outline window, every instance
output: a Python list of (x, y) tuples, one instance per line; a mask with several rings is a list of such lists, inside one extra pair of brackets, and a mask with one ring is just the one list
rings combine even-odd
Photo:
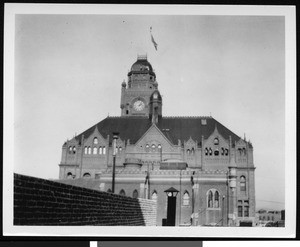
[(69, 150), (69, 154), (72, 154), (72, 147), (70, 145)]
[(93, 141), (93, 144), (97, 145), (98, 144), (98, 140), (96, 136)]
[(249, 217), (249, 206), (244, 206), (244, 217)]
[(187, 152), (187, 155), (190, 155), (190, 150), (188, 148), (186, 152)]
[(214, 140), (214, 145), (219, 145), (219, 140), (220, 139), (216, 138)]
[(88, 147), (88, 154), (91, 154), (91, 147)]
[(217, 156), (219, 155), (219, 150), (217, 148), (214, 152), (214, 155)]
[(210, 157), (212, 154), (212, 150), (213, 149), (209, 148), (209, 153)]
[(138, 191), (136, 190), (133, 191), (133, 196), (131, 197), (135, 198), (138, 198)]
[(99, 154), (101, 155), (103, 152), (103, 148), (101, 147), (99, 147)]
[(146, 152), (149, 152), (149, 146), (150, 145), (146, 144), (145, 149)]
[(88, 153), (86, 145), (84, 149), (84, 154), (87, 154)]
[(90, 178), (91, 177), (90, 173), (84, 173), (83, 177), (86, 178)]
[(123, 152), (122, 151), (122, 147), (119, 147), (119, 153)]
[(238, 217), (242, 217), (243, 215), (243, 207), (242, 206), (238, 206)]
[(191, 155), (194, 155), (195, 151), (195, 149), (193, 147), (191, 150)]
[(156, 151), (156, 147), (155, 144), (151, 144), (153, 145), (151, 146), (152, 152), (155, 152)]
[(214, 202), (214, 206), (215, 208), (219, 208), (219, 192), (217, 191), (215, 191)]
[(190, 196), (189, 198), (189, 193), (186, 191), (183, 196), (183, 206), (189, 206), (189, 202)]
[(209, 208), (213, 208), (213, 192), (211, 191), (209, 191), (208, 198), (208, 206)]
[(151, 199), (153, 200), (157, 200), (157, 192), (155, 190), (152, 194)]
[(67, 173), (67, 179), (73, 179), (73, 176), (71, 172)]
[(221, 152), (222, 157), (225, 153), (225, 150), (222, 146), (221, 151)]
[(119, 195), (124, 196), (126, 196), (126, 194), (124, 190), (122, 190), (124, 189), (120, 190)]
[(209, 150), (208, 152), (208, 148), (205, 148), (205, 154), (207, 157)]
[(76, 152), (76, 147), (74, 145), (73, 147), (72, 151), (73, 149), (73, 154), (77, 153)]
[(240, 191), (246, 191), (246, 181), (245, 176), (241, 176), (240, 179)]
[(158, 144), (158, 149), (161, 149), (162, 148), (161, 144)]
[(93, 154), (97, 154), (97, 147), (94, 147), (93, 150)]
[(104, 156), (106, 153), (106, 147), (103, 147), (102, 151), (104, 152), (102, 152)]
[(228, 149), (225, 149), (225, 155), (228, 156)]

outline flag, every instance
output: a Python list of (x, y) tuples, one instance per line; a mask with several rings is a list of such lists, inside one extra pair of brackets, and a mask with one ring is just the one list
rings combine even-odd
[(158, 45), (155, 41), (152, 34), (152, 27), (150, 27), (151, 40), (156, 50), (157, 50), (157, 47)]

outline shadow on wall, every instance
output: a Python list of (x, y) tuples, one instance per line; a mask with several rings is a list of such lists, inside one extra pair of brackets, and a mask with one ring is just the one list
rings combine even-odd
[(109, 226), (150, 226), (156, 224), (156, 205), (155, 201), (142, 199), (137, 199), (74, 186), (51, 181), (43, 179), (26, 176), (18, 174), (14, 174), (14, 225), (86, 225)]

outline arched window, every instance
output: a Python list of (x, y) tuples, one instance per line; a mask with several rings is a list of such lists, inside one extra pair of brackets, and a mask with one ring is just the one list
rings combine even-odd
[(209, 152), (207, 147), (206, 149), (205, 147), (205, 155), (207, 156)]
[(212, 150), (213, 149), (209, 148), (209, 153), (210, 157), (212, 154)]
[(108, 193), (112, 193), (112, 190), (110, 189), (107, 190)]
[(214, 140), (214, 145), (219, 145), (219, 140), (220, 139), (216, 138)]
[(93, 144), (97, 145), (98, 143), (98, 138), (96, 136), (93, 140)]
[(84, 154), (87, 154), (88, 150), (87, 152), (87, 147), (85, 146), (84, 150)]
[(214, 200), (214, 206), (215, 208), (219, 208), (219, 192), (217, 191), (215, 191)]
[(152, 150), (150, 151), (155, 152), (156, 150), (156, 145), (154, 144), (152, 144), (151, 147)]
[(123, 152), (122, 151), (122, 147), (119, 147), (119, 153)]
[(91, 154), (91, 147), (88, 147), (88, 154)]
[(94, 147), (93, 150), (93, 154), (97, 154), (97, 147)]
[(72, 147), (70, 145), (69, 150), (69, 154), (72, 154)]
[(246, 149), (244, 148), (241, 150), (243, 151), (243, 155), (246, 155)]
[(90, 178), (91, 177), (90, 173), (84, 173), (83, 176), (85, 178)]
[(151, 199), (153, 200), (157, 200), (157, 192), (155, 190), (152, 194)]
[(193, 147), (191, 150), (191, 155), (194, 155), (195, 151), (195, 149)]
[(188, 149), (186, 151), (188, 156), (189, 154), (190, 156), (190, 150)]
[(228, 149), (225, 149), (225, 155), (228, 156)]
[(213, 192), (211, 191), (209, 191), (208, 196), (208, 208), (213, 208)]
[(149, 152), (149, 144), (146, 144), (145, 149), (146, 152)]
[(124, 189), (120, 190), (119, 195), (125, 196), (126, 194), (124, 190), (122, 190)]
[(240, 191), (246, 191), (246, 180), (245, 176), (241, 176), (240, 179)]
[(68, 172), (67, 175), (67, 179), (73, 179), (73, 176), (71, 172)]
[(189, 202), (190, 196), (189, 198), (189, 193), (186, 191), (183, 196), (183, 206), (189, 206)]
[(133, 196), (131, 197), (135, 198), (138, 198), (138, 191), (136, 190), (133, 191)]
[(214, 154), (216, 156), (220, 155), (219, 154), (219, 150), (217, 149), (215, 149)]
[(101, 147), (99, 147), (99, 154), (101, 155), (103, 152), (103, 148)]
[(106, 147), (104, 146), (102, 150), (104, 152), (102, 152), (104, 156), (106, 153)]
[(74, 145), (73, 147), (72, 151), (73, 149), (73, 154), (77, 153), (76, 152), (76, 147)]
[(220, 208), (220, 196), (219, 192), (215, 189), (210, 189), (207, 193), (207, 207), (210, 208)]
[(221, 152), (222, 157), (225, 153), (225, 150), (222, 146), (221, 151)]

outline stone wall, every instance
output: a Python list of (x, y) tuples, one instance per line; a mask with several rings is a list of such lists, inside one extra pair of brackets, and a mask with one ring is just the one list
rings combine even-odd
[(60, 183), (43, 179), (26, 176), (18, 174), (14, 174), (14, 225), (79, 225), (126, 226), (150, 226), (156, 224), (156, 202), (152, 200), (138, 199), (98, 191)]

